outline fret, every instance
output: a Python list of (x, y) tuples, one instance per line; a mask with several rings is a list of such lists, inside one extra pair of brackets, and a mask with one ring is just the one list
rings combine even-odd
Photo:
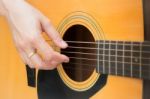
[(139, 78), (140, 78), (140, 74), (139, 76), (140, 72), (139, 74), (140, 66), (140, 64), (132, 64), (132, 76), (130, 77)]
[[(99, 57), (98, 56), (99, 60), (96, 61), (98, 62), (99, 65), (98, 65), (98, 68), (99, 70), (98, 70), (100, 73), (105, 73), (103, 72), (103, 67), (104, 67), (103, 60), (104, 60), (104, 49), (103, 49), (104, 44), (102, 40), (99, 42), (99, 46), (98, 46), (99, 48), (98, 49), (100, 49), (98, 51), (99, 54), (98, 54)], [(99, 60), (100, 60), (100, 61)]]
[(131, 68), (131, 63), (124, 63), (124, 76), (131, 77), (131, 71), (130, 66)]
[(132, 71), (133, 73), (132, 67), (133, 63), (132, 65), (133, 61), (132, 63), (133, 59), (132, 56), (133, 58), (133, 43), (131, 41), (131, 67), (130, 65), (131, 73), (131, 78), (133, 75)]
[(111, 59), (110, 61), (111, 57), (111, 42), (110, 40), (109, 47), (109, 65), (108, 63), (109, 67), (108, 65), (109, 68), (109, 72), (107, 73), (111, 74), (111, 72), (110, 65), (111, 67), (110, 63)]
[(139, 47), (140, 47), (139, 51), (140, 49), (140, 55), (139, 64), (140, 62), (139, 73), (140, 71), (139, 76), (141, 79), (142, 75), (142, 66), (141, 68), (142, 64), (141, 62), (142, 52), (142, 44), (141, 42)]
[(105, 58), (105, 41), (102, 43), (104, 44), (103, 47), (104, 51), (103, 49), (103, 72), (105, 75), (105, 60), (104, 62)]
[(108, 50), (109, 48), (109, 44), (110, 42), (109, 41), (105, 41), (105, 50)]
[[(142, 51), (147, 52), (149, 52), (150, 50), (150, 46), (142, 46)], [(145, 44), (145, 43), (146, 42), (142, 43)]]
[(140, 51), (138, 52), (132, 52), (132, 56), (134, 57), (138, 57), (136, 58), (140, 57)]
[(123, 75), (123, 71), (122, 73), (123, 69), (122, 67), (123, 61), (123, 57), (122, 56), (118, 56), (117, 59), (117, 75)]
[(136, 64), (136, 63), (140, 64), (140, 57), (132, 57), (132, 64)]
[[(106, 57), (105, 55), (105, 61), (104, 59), (105, 67), (105, 73), (109, 73), (109, 55), (107, 55)], [(104, 54), (106, 55), (106, 53)], [(108, 53), (107, 52), (107, 54), (108, 54)]]
[(129, 56), (130, 57), (131, 56), (131, 52), (127, 51), (124, 50), (124, 54), (125, 56)]
[(127, 50), (131, 51), (131, 42), (125, 42), (125, 50)]
[(109, 45), (110, 42), (109, 41), (105, 41), (105, 73), (109, 73), (109, 55), (110, 57), (109, 51), (109, 47), (110, 43)]
[(150, 66), (144, 65), (140, 66), (142, 67), (142, 78), (146, 79), (150, 79), (150, 71), (149, 73), (150, 69)]
[[(147, 59), (143, 59), (142, 57), (141, 62), (142, 64), (150, 64), (150, 62), (148, 58)], [(150, 65), (149, 65), (149, 66), (150, 66)]]
[(124, 62), (127, 63), (125, 62), (130, 63), (131, 63), (131, 57), (124, 57)]
[(116, 53), (115, 62), (116, 60), (115, 65), (115, 73), (117, 76), (117, 40), (116, 42)]
[(119, 56), (123, 56), (123, 51), (117, 51), (117, 55)]
[(99, 43), (101, 42), (97, 41), (96, 42), (98, 43), (97, 48), (97, 55), (98, 53), (97, 58), (97, 63), (96, 70), (98, 73), (100, 69), (98, 68), (100, 67), (104, 64), (100, 64), (99, 59), (100, 61), (99, 49), (100, 51), (100, 44)]
[(142, 58), (149, 58), (150, 57), (150, 53), (145, 52), (141, 52), (142, 56)]
[(114, 50), (112, 50), (110, 51), (111, 55), (115, 55), (114, 56), (116, 55), (116, 51)]
[(114, 61), (110, 61), (111, 68), (110, 66), (111, 70), (111, 74), (114, 75), (116, 75), (115, 70), (116, 72), (116, 68), (115, 65), (116, 67), (116, 62)]
[(110, 55), (110, 61), (115, 61), (115, 57), (117, 56), (113, 55)]
[(125, 58), (125, 53), (124, 48), (125, 50), (124, 46), (125, 42), (123, 42), (123, 61), (122, 65), (123, 71), (122, 70), (123, 74), (123, 77), (125, 73), (124, 72), (125, 68), (124, 70), (124, 58), (125, 60), (124, 56)]
[(105, 65), (105, 74), (110, 74), (109, 71), (109, 62), (106, 58), (104, 61)]
[(109, 74), (115, 74), (115, 63), (116, 59), (115, 61), (116, 58), (116, 54), (115, 56), (116, 50), (115, 52), (113, 51), (114, 52), (110, 51), (110, 61), (109, 61), (111, 73)]
[(139, 42), (133, 42), (133, 46), (132, 44), (133, 48), (133, 51), (140, 51), (141, 47), (140, 45), (142, 44)]
[(123, 72), (122, 64), (124, 63), (119, 62), (121, 63), (117, 62), (117, 75), (122, 76), (123, 76), (122, 70)]
[(123, 47), (123, 41), (118, 41), (117, 45), (117, 49), (122, 51)]
[(115, 45), (116, 42), (115, 41), (111, 41), (111, 45), (110, 46), (111, 50), (115, 49), (114, 50), (116, 49), (116, 43)]

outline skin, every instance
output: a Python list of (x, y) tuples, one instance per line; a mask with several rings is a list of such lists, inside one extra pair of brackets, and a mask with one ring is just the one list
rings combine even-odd
[[(31, 67), (29, 68), (34, 68), (46, 70), (50, 70), (56, 68), (57, 65), (62, 63), (63, 62), (69, 62), (69, 58), (66, 56), (54, 51), (50, 45), (45, 41), (41, 34), (43, 32), (44, 32), (48, 35), (50, 39), (52, 39), (55, 44), (59, 47), (61, 48), (65, 48), (68, 46), (66, 42), (62, 40), (62, 39), (59, 34), (55, 29), (52, 24), (50, 20), (39, 11), (29, 4), (27, 1), (23, 0), (0, 0), (0, 15), (4, 16), (7, 19), (12, 31), (12, 35), (14, 43), (24, 63), (29, 65)], [(30, 53), (34, 52), (35, 50), (38, 52), (31, 57), (28, 57)]]

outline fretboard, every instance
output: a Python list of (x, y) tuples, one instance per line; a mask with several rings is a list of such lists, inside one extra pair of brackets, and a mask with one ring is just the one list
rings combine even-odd
[(120, 76), (124, 76), (138, 78), (146, 79), (150, 79), (150, 42), (144, 41), (146, 42), (131, 42), (119, 41), (115, 41), (99, 40), (101, 41), (97, 41), (97, 71), (98, 73), (114, 75)]

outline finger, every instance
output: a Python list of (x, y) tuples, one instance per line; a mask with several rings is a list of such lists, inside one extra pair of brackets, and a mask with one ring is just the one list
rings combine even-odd
[[(21, 58), (24, 63), (29, 65), (30, 68), (34, 68), (34, 65), (27, 56), (26, 54), (22, 48), (23, 46), (19, 43), (22, 41), (18, 42), (16, 41), (20, 39), (15, 35), (14, 34), (13, 39), (14, 43), (19, 54)], [(13, 28), (12, 32), (13, 30), (13, 33), (17, 33)]]
[[(56, 52), (54, 52), (53, 59), (50, 61), (46, 61), (45, 63), (47, 64), (43, 67), (45, 70), (49, 70), (50, 68), (50, 70), (54, 69), (60, 64), (63, 62), (66, 62), (64, 63), (69, 62), (69, 58), (64, 55), (62, 55)], [(64, 61), (64, 59), (65, 59), (65, 60)]]
[(45, 65), (44, 61), (42, 60), (40, 56), (36, 53), (37, 54), (35, 54), (31, 57), (30, 58), (30, 59), (34, 64), (37, 69), (42, 69)]
[(42, 60), (42, 58), (36, 53), (30, 57), (27, 56), (27, 54), (24, 54), (28, 57), (26, 57), (28, 61), (27, 60), (27, 64), (33, 63), (32, 64), (33, 67), (29, 66), (32, 68), (35, 68), (43, 70), (51, 70), (55, 68), (57, 66), (51, 66), (50, 63), (46, 63), (46, 61)]
[(69, 62), (69, 58), (66, 56), (56, 52), (54, 52), (51, 62), (50, 60), (48, 64), (50, 65), (46, 67), (48, 68), (53, 69), (55, 68), (60, 64), (64, 62), (66, 63)]
[(48, 69), (53, 69), (54, 68), (59, 64), (63, 62), (68, 62), (69, 60), (70, 59), (66, 56), (54, 51), (53, 50), (48, 44), (41, 36), (39, 39), (38, 37), (37, 41), (36, 39), (34, 45), (36, 49), (37, 49), (39, 54), (41, 55), (43, 60), (46, 64), (45, 63), (44, 68), (46, 66), (50, 68)]
[(42, 28), (44, 31), (44, 33), (45, 31), (48, 35), (58, 47), (62, 48), (66, 48), (68, 46), (66, 42), (61, 38), (59, 34), (56, 30), (52, 24), (49, 20), (47, 20), (49, 19), (44, 16), (41, 17), (41, 22)]
[(30, 59), (29, 59), (24, 51), (19, 48), (18, 47), (18, 51), (19, 53), (21, 58), (25, 64), (28, 64), (30, 68), (35, 68), (34, 64), (32, 63)]
[(53, 59), (58, 62), (59, 65), (61, 63), (64, 62), (66, 63), (69, 62), (69, 58), (68, 57), (57, 52), (54, 52), (54, 56)]
[(52, 57), (52, 55), (51, 55), (53, 51), (53, 50), (50, 46), (42, 37), (43, 36), (40, 36), (34, 39), (32, 44), (34, 48), (38, 51), (38, 53), (41, 57), (44, 61), (45, 60), (50, 61)]
[[(27, 63), (31, 62), (35, 68), (39, 68), (40, 66), (40, 68), (44, 65), (46, 64), (44, 62), (39, 55), (35, 52), (37, 50), (35, 48), (31, 47), (31, 44), (26, 44), (28, 45), (24, 46), (21, 44), (23, 46), (20, 46), (21, 49), (24, 53), (24, 55), (28, 61)], [(32, 55), (32, 53), (33, 53), (33, 54)]]
[(26, 63), (24, 64), (28, 64), (30, 68), (35, 68), (35, 66), (30, 60), (27, 56), (25, 52), (21, 52), (20, 54), (22, 58), (23, 59), (24, 59)]

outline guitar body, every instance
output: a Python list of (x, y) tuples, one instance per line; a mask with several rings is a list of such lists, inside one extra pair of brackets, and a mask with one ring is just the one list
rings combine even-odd
[[(131, 41), (144, 41), (143, 11), (142, 0), (88, 0), (57, 0), (53, 1), (49, 0), (44, 1), (40, 0), (30, 0), (29, 2), (38, 9), (45, 14), (49, 18), (60, 33), (63, 38), (67, 40), (72, 40), (70, 39), (81, 41), (79, 40), (87, 41), (108, 40)], [(143, 81), (139, 79), (123, 77), (124, 76), (113, 76), (101, 74), (96, 73), (95, 67), (88, 75), (84, 80), (80, 80), (81, 71), (73, 72), (77, 77), (75, 77), (76, 81), (67, 74), (62, 64), (58, 68), (53, 71), (39, 71), (38, 76), (38, 95), (40, 99), (56, 99), (61, 97), (61, 99), (89, 99), (87, 98), (96, 99), (142, 99), (143, 91)], [(1, 81), (0, 83), (0, 87), (5, 90), (0, 90), (0, 98), (7, 99), (11, 99), (6, 93), (13, 97), (16, 99), (20, 99), (27, 96), (32, 99), (36, 98), (36, 89), (28, 88), (26, 85), (26, 73), (24, 65), (21, 61), (14, 47), (11, 39), (10, 32), (6, 23), (3, 18), (0, 18), (1, 23), (0, 24), (1, 30), (0, 43), (0, 59), (0, 67), (1, 65), (0, 74)], [(69, 35), (69, 31), (73, 31), (71, 35)], [(78, 29), (84, 30), (79, 33)], [(86, 30), (90, 33), (85, 34)], [(57, 52), (61, 49), (56, 48)], [(74, 32), (74, 28), (77, 32)], [(8, 75), (5, 77), (2, 75)], [(49, 39), (46, 37), (47, 41)]]

